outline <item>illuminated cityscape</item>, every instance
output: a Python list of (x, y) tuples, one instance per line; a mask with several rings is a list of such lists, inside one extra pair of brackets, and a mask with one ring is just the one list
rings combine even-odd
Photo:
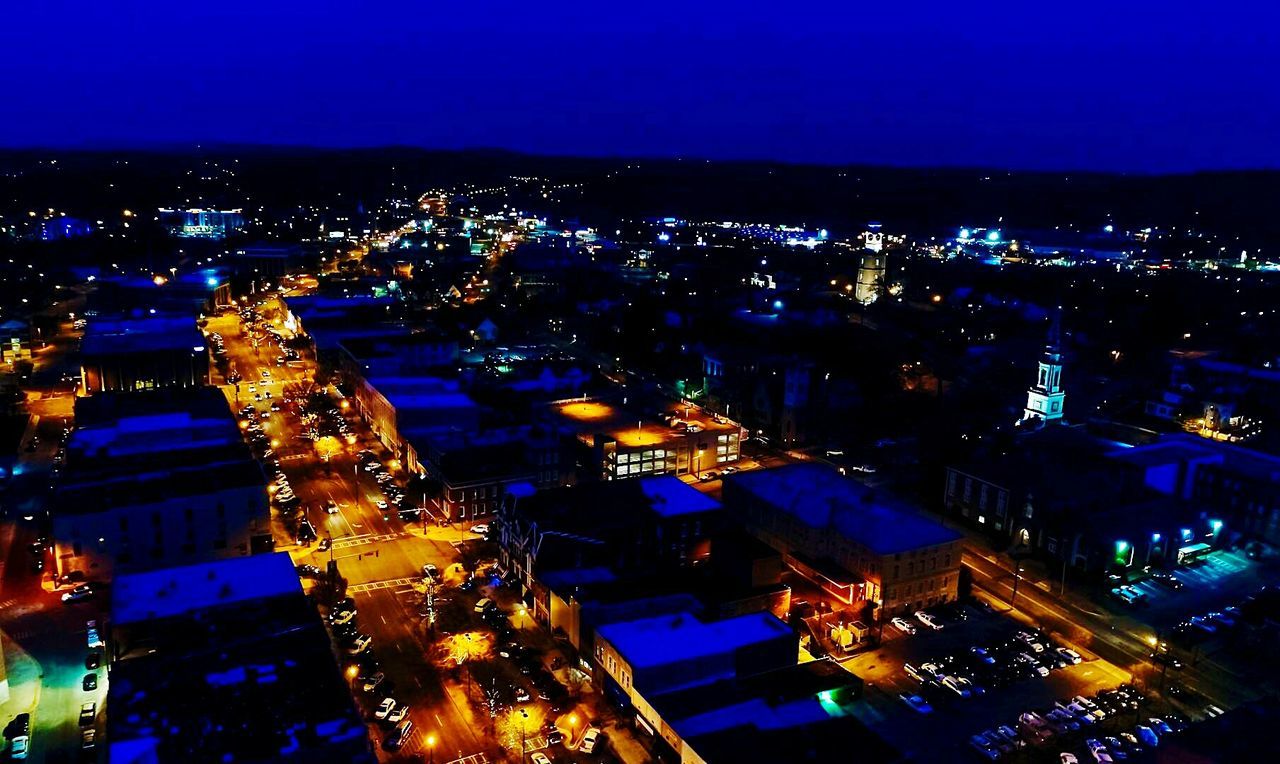
[(717, 2), (691, 8), (439, 7), (244, 6), (200, 29), (154, 2), (126, 12), (76, 3), (54, 24), (47, 9), (20, 9), (0, 80), (19, 109), (0, 131), (0, 756), (40, 762), (364, 762), (442, 764), (740, 764), (752, 762), (1265, 762), (1280, 709), (1280, 236), (1276, 90), (1268, 77), (1279, 19), (1085, 6), (1054, 17), (925, 3), (918, 16), (888, 8), (759, 11)]

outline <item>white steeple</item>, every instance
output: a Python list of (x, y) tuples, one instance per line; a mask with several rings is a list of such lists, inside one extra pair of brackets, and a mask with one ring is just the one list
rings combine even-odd
[(1060, 345), (1060, 309), (1055, 314), (1049, 333), (1048, 341), (1039, 362), (1036, 382), (1028, 391), (1028, 397), (1021, 421), (1025, 423), (1035, 420), (1042, 424), (1062, 419), (1065, 394), (1061, 386), (1062, 365)]

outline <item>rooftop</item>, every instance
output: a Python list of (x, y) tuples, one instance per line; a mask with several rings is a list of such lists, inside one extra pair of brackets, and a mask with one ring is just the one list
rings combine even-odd
[(809, 527), (817, 529), (834, 529), (846, 538), (856, 541), (877, 554), (890, 554), (959, 540), (960, 534), (920, 514), (900, 501), (846, 477), (823, 465), (804, 463), (770, 469), (742, 472), (725, 479), (725, 499), (742, 490), (795, 517)]
[(372, 762), (367, 733), (334, 657), (330, 641), (314, 605), (305, 596), (286, 552), (117, 577), (114, 594), (111, 642), (118, 658), (113, 661), (108, 699), (107, 736), (111, 760), (194, 761), (319, 761)]
[(664, 418), (648, 417), (599, 399), (573, 399), (553, 403), (550, 408), (559, 418), (577, 429), (581, 438), (585, 440), (600, 433), (627, 447), (639, 447), (657, 445), (685, 438), (689, 432), (701, 431), (714, 432), (734, 432), (740, 429), (739, 425), (723, 418), (707, 414), (696, 406), (673, 403), (663, 406), (659, 413)]
[(103, 319), (96, 318), (89, 322), (81, 347), (81, 354), (88, 357), (121, 354), (131, 354), (164, 351), (203, 352), (205, 344), (204, 337), (199, 331), (192, 316), (156, 315), (140, 318)]
[(211, 607), (238, 603), (244, 601), (302, 593), (301, 585), (289, 555), (283, 551), (117, 576), (112, 587), (112, 621), (115, 626), (191, 613)]
[(637, 670), (723, 654), (756, 644), (787, 638), (794, 638), (794, 634), (788, 626), (770, 613), (752, 613), (719, 621), (705, 622), (686, 614), (667, 615), (606, 625), (599, 628), (598, 633), (605, 639)]

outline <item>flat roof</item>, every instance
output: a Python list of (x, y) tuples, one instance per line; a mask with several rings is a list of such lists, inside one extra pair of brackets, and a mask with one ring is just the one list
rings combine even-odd
[(752, 645), (795, 636), (788, 626), (770, 613), (751, 613), (719, 621), (705, 622), (687, 614), (666, 615), (605, 625), (597, 630), (636, 670), (723, 654)]
[(720, 508), (719, 502), (676, 477), (671, 475), (639, 479), (641, 491), (649, 500), (649, 506), (656, 513), (664, 517), (675, 517), (687, 514), (712, 511)]
[(155, 315), (137, 318), (111, 319), (94, 318), (90, 320), (81, 344), (81, 353), (85, 356), (98, 356), (175, 350), (201, 353), (205, 345), (204, 337), (198, 330), (194, 317), (186, 316)]
[(824, 465), (807, 463), (738, 473), (725, 479), (725, 496), (727, 500), (738, 491), (744, 491), (796, 518), (813, 529), (831, 529), (879, 554), (889, 554), (947, 543), (959, 539), (961, 534), (925, 517), (900, 501), (847, 477)]
[(211, 607), (233, 604), (245, 601), (302, 593), (301, 585), (292, 561), (286, 552), (275, 552), (117, 576), (112, 587), (112, 623), (117, 626), (185, 614)]
[(739, 431), (741, 426), (727, 420), (719, 420), (696, 407), (673, 402), (662, 407), (661, 412), (674, 418), (671, 425), (653, 416), (649, 417), (598, 399), (572, 399), (551, 403), (550, 407), (560, 418), (571, 425), (582, 435), (602, 434), (627, 447), (651, 446), (685, 439), (691, 434), (684, 425), (694, 425), (702, 431), (716, 433)]

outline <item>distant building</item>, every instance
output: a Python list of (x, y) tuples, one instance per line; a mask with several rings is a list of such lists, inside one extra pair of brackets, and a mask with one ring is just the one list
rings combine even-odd
[(708, 408), (725, 413), (741, 423), (751, 433), (764, 436), (785, 447), (792, 447), (808, 442), (820, 428), (817, 403), (823, 398), (823, 376), (813, 361), (796, 355), (762, 353), (758, 347), (727, 345), (707, 349), (703, 356), (703, 388)]
[(292, 562), (285, 552), (118, 576), (114, 582), (109, 623), (110, 682), (106, 705), (108, 757), (111, 761), (146, 762), (182, 761), (375, 762), (366, 725), (335, 660), (329, 637), (313, 603), (304, 595)]
[(191, 316), (150, 315), (145, 317), (111, 319), (97, 318), (90, 321), (81, 345), (81, 381), (84, 394), (91, 395), (106, 391), (132, 391), (171, 387), (199, 387), (209, 384), (209, 354), (203, 337)]
[(220, 390), (204, 388), (195, 390), (167, 390), (128, 394), (110, 393), (76, 400), (76, 428), (68, 442), (65, 466), (51, 501), (51, 523), (55, 549), (56, 575), (104, 579), (114, 570), (132, 571), (270, 551), (272, 544), (266, 480), (259, 464), (251, 456)]
[(844, 477), (832, 469), (814, 464), (798, 464), (784, 467), (739, 473), (724, 480), (723, 498), (727, 513), (754, 535), (787, 555), (787, 564), (850, 606), (860, 603), (876, 605), (881, 618), (957, 599), (962, 537), (889, 496)]
[(299, 245), (258, 244), (235, 249), (230, 254), (230, 265), (237, 273), (258, 281), (269, 278), (279, 278), (291, 272), (317, 264), (318, 259)]
[(854, 295), (855, 300), (864, 306), (875, 301), (887, 286), (885, 283), (887, 255), (884, 250), (885, 238), (878, 224), (871, 224), (870, 228), (863, 236), (864, 247), (857, 275), (857, 282)]
[(707, 413), (695, 405), (671, 403), (663, 408), (661, 421), (656, 421), (640, 413), (633, 413), (600, 399), (570, 399), (552, 403), (549, 408), (554, 423), (573, 435), (585, 480), (613, 480), (667, 474), (697, 474), (732, 464), (739, 459), (743, 429), (739, 424), (723, 416)]
[(200, 208), (182, 209), (160, 208), (159, 213), (161, 222), (171, 235), (181, 238), (193, 238), (215, 240), (221, 240), (244, 229), (245, 222), (242, 209), (217, 210)]

